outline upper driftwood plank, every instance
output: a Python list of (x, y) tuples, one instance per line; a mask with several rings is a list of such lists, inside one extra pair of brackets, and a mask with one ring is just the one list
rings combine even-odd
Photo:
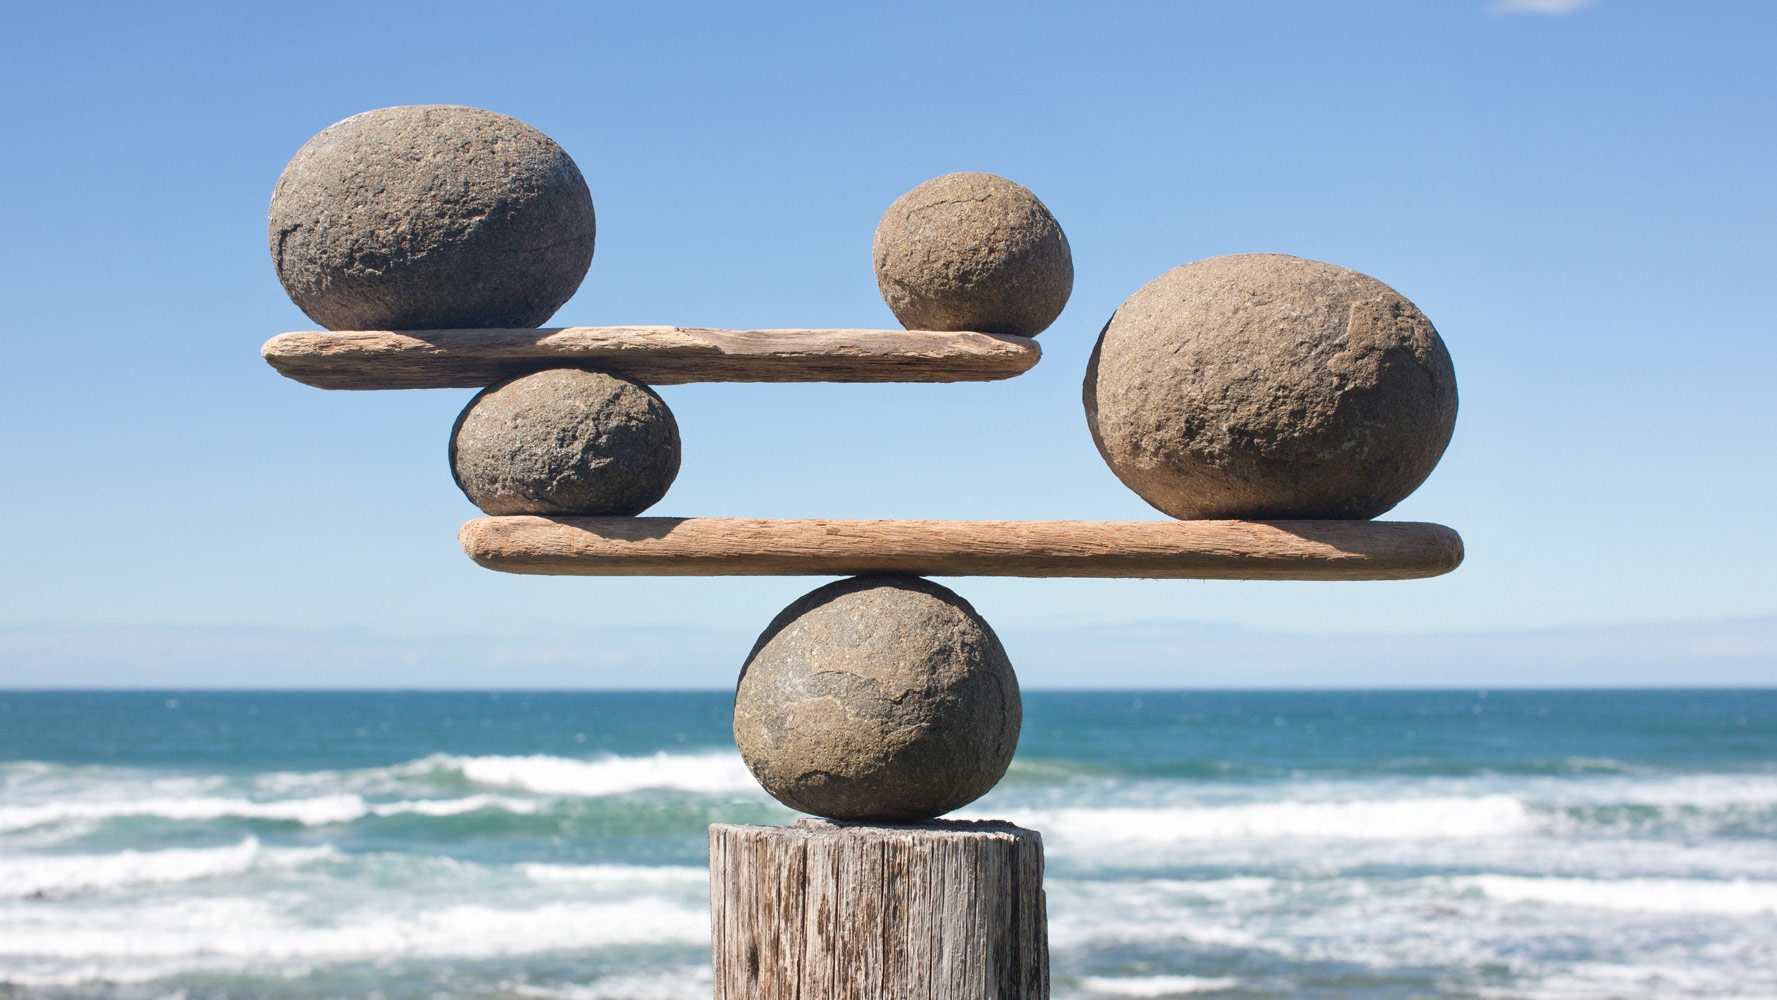
[(775, 575), (847, 575), (882, 571), (939, 576), (987, 576), (1292, 580), (1378, 580), (1423, 578), (1450, 572), (1463, 560), (1463, 545), (1456, 531), (1431, 523), (1376, 521), (964, 521), (528, 516), (485, 517), (464, 524), (458, 538), (467, 555), (486, 568), (521, 574), (622, 576)]
[(728, 330), (655, 326), (404, 331), (318, 331), (286, 333), (270, 339), (260, 353), (280, 374), (316, 388), (350, 390), (484, 387), (514, 376), (552, 368), (584, 367), (619, 373), (649, 385), (707, 382), (941, 382), (1000, 380), (1018, 375), (1035, 365), (1042, 354), (1034, 339), (969, 332), (843, 329)]

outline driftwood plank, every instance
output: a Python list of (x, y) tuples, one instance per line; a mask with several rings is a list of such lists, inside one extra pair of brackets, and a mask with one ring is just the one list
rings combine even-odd
[(1042, 842), (1037, 833), (1007, 823), (940, 821), (904, 826), (867, 826), (805, 819), (789, 827), (710, 826), (712, 952), (716, 1000), (1045, 1000), (1049, 990)]
[(523, 574), (621, 576), (821, 575), (897, 572), (938, 576), (1115, 577), (1283, 580), (1382, 580), (1433, 577), (1454, 570), (1464, 556), (1458, 533), (1435, 523), (1373, 521), (979, 521), (507, 516), (471, 520), (458, 533), (464, 552), (485, 568)]
[(410, 331), (320, 331), (284, 333), (264, 344), (261, 354), (281, 375), (323, 389), (479, 388), (518, 375), (558, 367), (587, 367), (620, 373), (652, 386), (696, 382), (940, 382), (1000, 380), (1018, 375), (1037, 364), (1042, 351), (1032, 339), (983, 333), (892, 330), (727, 330), (655, 326)]

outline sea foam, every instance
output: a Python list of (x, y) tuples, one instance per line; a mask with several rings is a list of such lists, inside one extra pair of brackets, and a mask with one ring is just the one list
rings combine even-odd
[[(739, 756), (731, 752), (661, 754), (581, 760), (543, 755), (454, 757), (438, 755), (394, 766), (363, 771), (275, 775), (268, 785), (262, 777), (262, 792), (273, 786), (288, 790), (345, 785), (415, 788), (417, 780), (440, 771), (455, 772), (471, 783), (539, 796), (595, 798), (655, 789), (719, 795), (762, 795)], [(193, 822), (234, 819), (288, 822), (315, 827), (407, 814), (443, 817), (489, 809), (529, 815), (545, 807), (539, 798), (481, 793), (464, 796), (373, 801), (357, 790), (283, 798), (251, 798), (242, 795), (168, 794), (169, 781), (145, 777), (130, 783), (109, 775), (99, 788), (89, 789), (84, 797), (58, 796), (34, 803), (0, 806), (0, 834), (53, 825), (141, 817)], [(181, 779), (184, 788), (214, 788), (222, 778)]]
[(59, 801), (30, 805), (0, 806), (0, 831), (20, 830), (59, 822), (112, 819), (139, 816), (189, 821), (241, 818), (293, 822), (310, 827), (355, 820), (369, 811), (363, 799), (353, 793), (264, 802), (238, 797), (199, 796)]
[(1292, 801), (1193, 807), (1152, 807), (1067, 808), (1042, 811), (1019, 811), (1006, 818), (1043, 831), (1045, 837), (1075, 848), (1254, 838), (1319, 838), (1369, 841), (1491, 837), (1533, 831), (1537, 822), (1526, 804), (1512, 795), (1497, 794), (1472, 797), (1451, 796), (1335, 802)]
[(295, 823), (309, 827), (348, 823), (371, 816), (384, 817), (408, 814), (442, 817), (489, 809), (531, 814), (539, 809), (538, 802), (484, 794), (450, 799), (407, 800), (387, 803), (370, 803), (358, 794), (338, 794), (304, 798), (263, 801), (234, 797), (127, 798), (89, 801), (71, 801), (0, 807), (0, 833), (60, 823), (143, 817), (183, 821), (240, 819)]
[(1589, 878), (1529, 877), (1493, 874), (1451, 879), (1452, 886), (1477, 890), (1490, 899), (1515, 903), (1533, 903), (1606, 910), (1652, 913), (1744, 916), (1777, 914), (1777, 882), (1740, 879), (1728, 881), (1692, 879), (1648, 878), (1593, 879)]
[(333, 847), (265, 849), (256, 838), (249, 837), (234, 845), (207, 849), (128, 850), (108, 855), (68, 855), (0, 856), (0, 897), (53, 897), (140, 884), (184, 882), (242, 874), (259, 866), (295, 867), (322, 858), (338, 856)]
[(516, 788), (540, 794), (586, 797), (613, 796), (651, 789), (672, 790), (706, 794), (758, 793), (758, 786), (737, 754), (730, 752), (674, 754), (663, 752), (643, 757), (610, 757), (588, 761), (544, 755), (520, 756), (485, 756), (450, 759), (468, 780), (480, 784)]
[(706, 907), (646, 897), (611, 903), (553, 903), (525, 909), (463, 903), (412, 910), (355, 909), (322, 924), (279, 901), (260, 897), (190, 897), (181, 900), (78, 910), (28, 909), (0, 915), (0, 981), (26, 985), (65, 984), (84, 975), (116, 982), (141, 981), (182, 971), (305, 967), (309, 964), (415, 958), (470, 960), (638, 945), (707, 945), (708, 916)]
[(658, 866), (619, 864), (574, 865), (541, 863), (522, 863), (516, 867), (530, 880), (542, 883), (568, 883), (607, 886), (615, 885), (680, 886), (698, 887), (707, 884), (709, 873), (706, 868), (686, 866)]
[(707, 1000), (712, 990), (713, 974), (707, 963), (679, 968), (669, 972), (605, 975), (588, 984), (564, 984), (544, 985), (527, 983), (511, 986), (511, 992), (517, 996), (539, 998), (543, 1000)]
[(1120, 997), (1157, 998), (1227, 990), (1239, 985), (1241, 980), (1235, 977), (1206, 977), (1175, 975), (1156, 975), (1131, 977), (1085, 977), (1080, 980), (1081, 986), (1086, 992)]

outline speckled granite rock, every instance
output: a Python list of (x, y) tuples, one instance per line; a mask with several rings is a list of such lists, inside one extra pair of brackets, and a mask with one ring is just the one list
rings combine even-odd
[(874, 264), (880, 292), (899, 321), (909, 329), (962, 330), (1033, 337), (1049, 326), (1062, 311), (1072, 291), (1073, 268), (1068, 241), (1053, 215), (1028, 189), (995, 174), (953, 173), (925, 182), (895, 201), (884, 214), (874, 236)]
[(277, 274), (295, 304), (327, 329), (395, 330), (539, 326), (573, 295), (591, 264), (595, 235), (594, 209), (587, 185), (572, 159), (551, 139), (521, 121), (479, 109), (441, 105), (385, 108), (353, 116), (322, 131), (299, 150), (278, 180), (269, 212), (268, 237)]
[(736, 694), (734, 733), (744, 759), (766, 790), (789, 807), (836, 819), (906, 822), (930, 818), (960, 807), (990, 790), (1006, 771), (1016, 746), (1022, 717), (1019, 690), (1011, 665), (997, 637), (967, 602), (940, 585), (912, 576), (872, 575), (835, 582), (806, 595), (781, 613), (762, 634), (743, 670)]
[(663, 401), (648, 388), (630, 380), (598, 372), (558, 369), (524, 376), (483, 390), (461, 413), (452, 432), (449, 456), (455, 481), (474, 505), (491, 515), (526, 514), (636, 515), (660, 500), (671, 486), (680, 466), (680, 439), (675, 419)]
[(1101, 454), (1122, 482), (1163, 512), (1179, 518), (1372, 518), (1394, 507), (1428, 477), (1451, 439), (1459, 402), (1452, 363), (1438, 332), (1411, 302), (1374, 278), (1337, 266), (1273, 253), (1216, 257), (1175, 268), (1142, 288), (1121, 305), (1102, 332), (1087, 371), (1083, 392), (1087, 421)]

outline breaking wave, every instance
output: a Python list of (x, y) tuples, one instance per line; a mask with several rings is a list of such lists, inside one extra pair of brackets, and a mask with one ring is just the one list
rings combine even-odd
[[(736, 753), (663, 754), (583, 760), (542, 755), (456, 757), (437, 755), (393, 766), (352, 772), (285, 773), (260, 776), (246, 795), (213, 794), (224, 778), (177, 780), (113, 771), (75, 795), (63, 794), (59, 784), (33, 790), (32, 773), (15, 768), (15, 798), (37, 798), (43, 801), (0, 806), (0, 834), (59, 824), (84, 823), (138, 817), (191, 822), (231, 819), (291, 823), (314, 828), (371, 818), (410, 815), (446, 818), (485, 810), (532, 815), (547, 807), (548, 799), (595, 799), (652, 791), (761, 798), (760, 791)], [(502, 789), (508, 793), (435, 794), (465, 785)], [(377, 802), (375, 791), (406, 797)], [(274, 797), (304, 790), (327, 793)]]
[(1529, 807), (1515, 796), (1499, 794), (1474, 797), (1456, 796), (1338, 802), (1272, 802), (1217, 806), (1138, 808), (1070, 808), (1014, 814), (1014, 821), (1043, 830), (1045, 837), (1079, 848), (1206, 840), (1265, 838), (1320, 838), (1362, 840), (1400, 840), (1485, 837), (1523, 833), (1533, 830), (1538, 822)]
[(386, 817), (408, 814), (439, 817), (490, 809), (521, 813), (535, 812), (539, 807), (536, 801), (481, 795), (458, 798), (371, 803), (355, 793), (260, 802), (237, 797), (197, 797), (58, 802), (33, 805), (0, 807), (0, 833), (59, 823), (140, 817), (185, 821), (241, 819), (296, 823), (309, 828), (351, 822), (368, 817)]
[(1227, 990), (1239, 985), (1241, 981), (1238, 977), (1205, 977), (1178, 975), (1156, 975), (1132, 977), (1085, 977), (1080, 980), (1081, 987), (1089, 993), (1122, 997), (1157, 998)]
[(6, 982), (29, 986), (67, 985), (91, 980), (93, 963), (103, 963), (107, 982), (138, 982), (182, 972), (256, 969), (319, 963), (408, 959), (484, 960), (514, 956), (638, 945), (704, 946), (709, 938), (706, 907), (650, 898), (604, 903), (556, 903), (522, 909), (473, 904), (450, 905), (413, 911), (357, 911), (320, 925), (263, 898), (199, 898), (83, 911), (76, 921), (11, 921), (0, 935), (0, 959), (16, 960), (3, 976)]
[(1741, 916), (1777, 914), (1777, 881), (1647, 878), (1595, 879), (1484, 874), (1449, 880), (1456, 889), (1474, 889), (1490, 899), (1510, 903), (1530, 903), (1629, 912), (1668, 914), (1707, 914)]
[(0, 857), (0, 897), (17, 898), (56, 896), (144, 884), (184, 882), (241, 874), (258, 867), (295, 867), (323, 858), (336, 857), (338, 853), (333, 847), (265, 849), (256, 838), (249, 837), (234, 845), (216, 848), (145, 851), (127, 850), (113, 854), (83, 854)]
[(655, 789), (708, 794), (757, 793), (757, 785), (737, 753), (668, 754), (664, 752), (644, 757), (612, 757), (596, 760), (581, 760), (542, 755), (441, 758), (473, 783), (523, 789), (537, 794), (588, 797), (603, 797)]

